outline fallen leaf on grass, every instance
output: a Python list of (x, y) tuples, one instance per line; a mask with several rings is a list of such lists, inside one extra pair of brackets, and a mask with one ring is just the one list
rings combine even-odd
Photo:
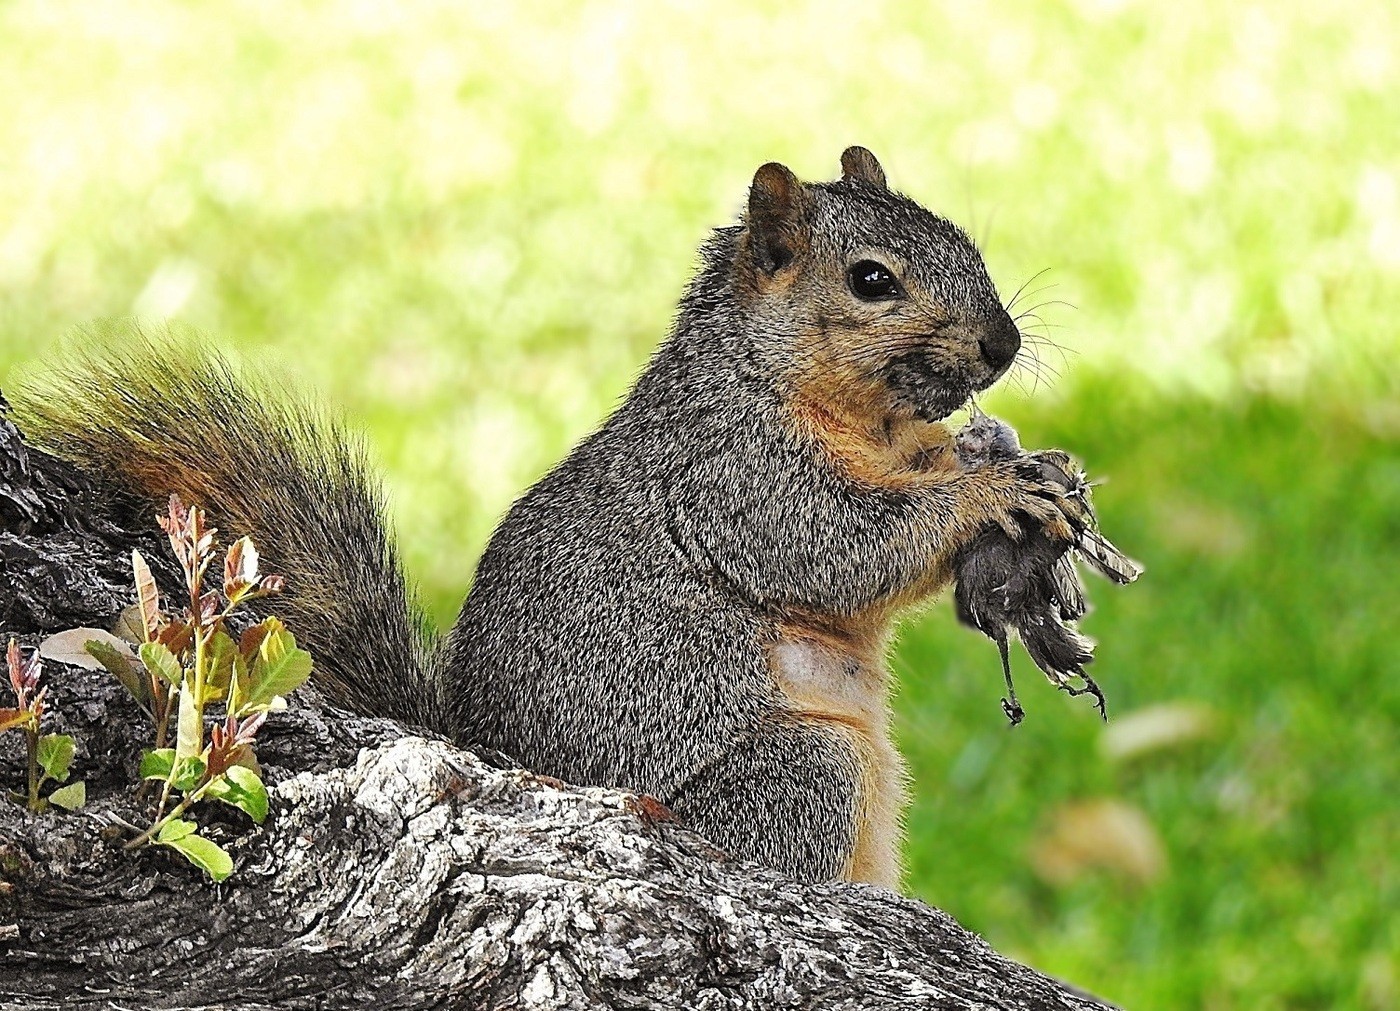
[(1159, 879), (1166, 869), (1166, 854), (1158, 834), (1144, 813), (1134, 806), (1112, 798), (1066, 804), (1053, 813), (1049, 827), (1031, 848), (1030, 861), (1037, 875), (1052, 885), (1065, 886), (1090, 871), (1105, 871), (1138, 884), (1146, 884)]

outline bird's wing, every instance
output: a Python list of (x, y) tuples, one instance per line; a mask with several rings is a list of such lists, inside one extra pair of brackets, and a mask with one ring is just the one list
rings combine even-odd
[(1091, 488), (1086, 475), (1069, 455), (1059, 450), (1044, 450), (1036, 453), (1035, 458), (1045, 479), (1061, 485), (1066, 490), (1058, 505), (1076, 534), (1075, 546), (1087, 565), (1115, 583), (1124, 584), (1136, 580), (1143, 571), (1143, 567), (1118, 549), (1099, 532), (1097, 517), (1093, 507)]
[(1059, 616), (1063, 620), (1077, 620), (1087, 612), (1088, 608), (1084, 585), (1074, 564), (1072, 554), (1067, 551), (1055, 563), (1051, 571), (1052, 588)]
[(1124, 584), (1134, 581), (1143, 573), (1143, 567), (1118, 549), (1095, 529), (1085, 528), (1079, 532), (1075, 547), (1088, 565), (1115, 583)]

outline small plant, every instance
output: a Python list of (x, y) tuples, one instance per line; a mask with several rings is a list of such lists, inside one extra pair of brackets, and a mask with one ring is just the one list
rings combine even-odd
[(0, 708), (0, 733), (16, 728), (24, 733), (26, 740), (27, 764), (27, 789), (25, 793), (12, 792), (11, 796), (34, 812), (42, 811), (50, 804), (70, 810), (80, 807), (85, 799), (85, 787), (81, 781), (56, 788), (45, 798), (40, 793), (48, 781), (58, 784), (66, 782), (75, 750), (73, 737), (61, 734), (41, 734), (41, 727), (47, 687), (41, 685), (42, 665), (37, 651), (24, 656), (15, 639), (11, 638), (5, 655), (10, 683), (18, 704), (13, 708)]
[[(238, 538), (224, 553), (221, 587), (205, 590), (206, 573), (215, 556), (214, 535), (201, 508), (188, 508), (172, 494), (167, 515), (160, 520), (182, 569), (188, 599), (178, 613), (162, 614), (156, 583), (143, 556), (134, 550), (132, 557), (140, 628), (139, 663), (108, 643), (96, 639), (86, 643), (87, 651), (118, 678), (153, 720), (155, 747), (142, 754), (140, 778), (162, 785), (153, 823), (126, 845), (129, 850), (155, 843), (176, 850), (219, 882), (232, 872), (232, 859), (219, 845), (202, 835), (190, 809), (200, 800), (216, 800), (238, 808), (260, 824), (268, 813), (268, 800), (252, 747), (268, 713), (285, 707), (284, 697), (308, 679), (313, 661), (279, 620), (272, 616), (246, 629), (235, 641), (227, 621), (246, 602), (280, 593), (285, 582), (280, 575), (260, 575), (258, 551), (247, 537)], [(223, 703), (225, 718), (205, 733), (205, 707)], [(174, 745), (169, 736), (174, 719)]]

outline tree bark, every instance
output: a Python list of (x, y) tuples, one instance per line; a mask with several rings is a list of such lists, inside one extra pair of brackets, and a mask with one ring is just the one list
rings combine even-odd
[[(150, 818), (132, 784), (149, 723), (110, 674), (46, 662), (50, 730), (72, 734), (78, 743), (73, 775), (87, 782), (89, 803), (78, 812), (37, 814), (0, 799), (0, 1008), (617, 1008), (640, 1009), (817, 1008), (1088, 1009), (1108, 1006), (1003, 957), (938, 910), (872, 886), (803, 883), (728, 857), (679, 824), (654, 800), (612, 789), (577, 788), (479, 757), (386, 721), (340, 713), (305, 689), (263, 729), (258, 751), (271, 796), (271, 815), (260, 828), (232, 809), (206, 804), (200, 824), (235, 857), (235, 874), (217, 887), (168, 850), (123, 851), (132, 824)], [(0, 413), (0, 630), (33, 645), (43, 634), (81, 625), (107, 626), (130, 599), (125, 558), (134, 545), (153, 560), (164, 555), (132, 505), (111, 500), (65, 465), (26, 448)], [(24, 781), (21, 735), (0, 734), (0, 787)]]

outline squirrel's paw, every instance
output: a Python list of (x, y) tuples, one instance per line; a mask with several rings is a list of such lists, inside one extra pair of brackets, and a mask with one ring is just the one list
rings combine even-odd
[(1029, 527), (1037, 527), (1054, 540), (1073, 542), (1076, 536), (1071, 504), (1067, 499), (1064, 486), (1045, 473), (1034, 456), (1006, 462), (1006, 494), (1002, 507), (994, 515), (996, 522), (1013, 540), (1021, 540)]

